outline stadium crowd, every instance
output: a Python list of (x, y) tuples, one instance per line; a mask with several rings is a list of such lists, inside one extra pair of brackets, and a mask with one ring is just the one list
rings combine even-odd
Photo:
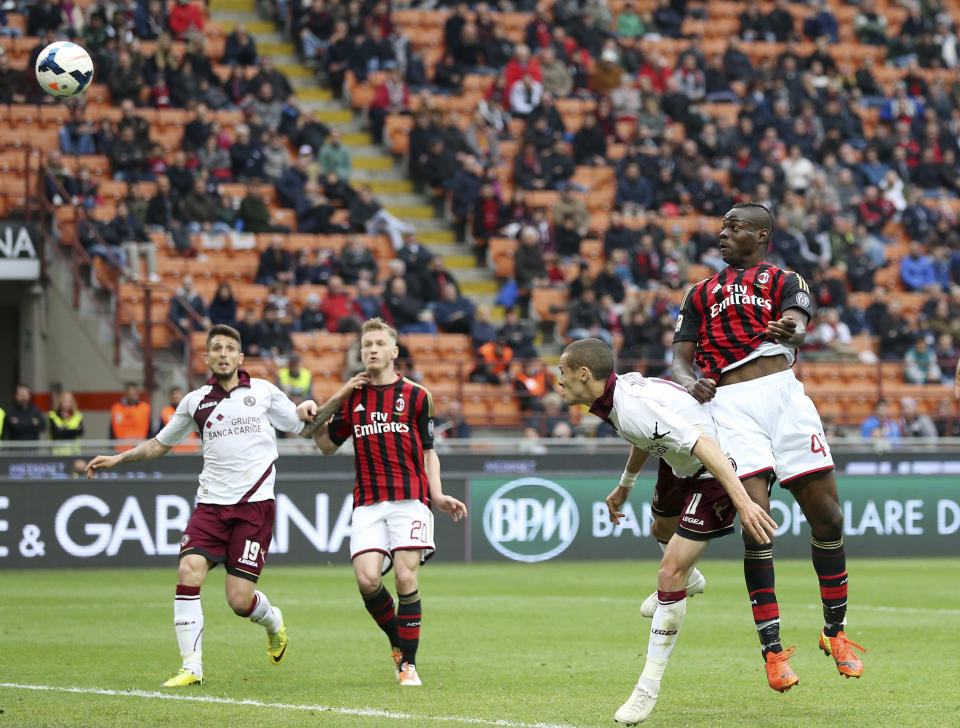
[[(408, 170), (415, 183), (445, 200), (459, 237), (474, 242), (479, 265), (490, 265), (486, 243), (497, 236), (517, 239), (513, 276), (503, 282), (498, 302), (515, 308), (524, 341), (509, 340), (461, 294), (451, 272), (362, 186), (351, 182), (351, 155), (337, 133), (299, 105), (291, 85), (241, 23), (228, 35), (221, 59), (207, 57), (203, 13), (188, 1), (75, 5), (50, 0), (24, 3), (28, 34), (42, 38), (30, 58), (55, 37), (75, 37), (87, 46), (122, 116), (93, 120), (79, 101), (58, 136), (62, 154), (106, 154), (117, 181), (155, 181), (155, 189), (133, 185), (111, 221), (77, 223), (83, 245), (135, 278), (144, 255), (148, 276), (157, 279), (151, 230), (163, 230), (181, 255), (196, 256), (190, 233), (247, 232), (384, 233), (397, 253), (386, 271), (359, 240), (338, 251), (269, 249), (262, 254), (256, 281), (275, 285), (264, 311), (230, 312), (229, 293), (223, 286), (213, 301), (193, 295), (185, 278), (170, 318), (188, 329), (182, 301), (212, 321), (233, 319), (249, 329), (252, 345), (282, 354), (284, 338), (254, 340), (278, 322), (292, 330), (352, 330), (359, 318), (381, 312), (403, 332), (471, 332), (479, 358), (488, 341), (498, 340), (523, 360), (537, 355), (530, 297), (543, 288), (563, 289), (566, 302), (548, 313), (566, 313), (566, 337), (596, 336), (617, 345), (622, 359), (669, 360), (677, 305), (691, 268), (707, 274), (723, 267), (716, 244), (717, 218), (736, 200), (760, 201), (775, 213), (770, 260), (804, 274), (822, 311), (809, 340), (824, 356), (868, 357), (850, 344), (860, 334), (872, 335), (882, 360), (905, 362), (908, 381), (940, 382), (955, 366), (960, 339), (960, 237), (957, 233), (960, 84), (926, 72), (956, 66), (956, 24), (937, 2), (908, 2), (896, 7), (898, 27), (886, 15), (892, 8), (863, 0), (851, 22), (861, 60), (830, 53), (842, 26), (829, 4), (802, 7), (780, 0), (766, 13), (745, 2), (736, 34), (716, 53), (703, 33), (709, 7), (680, 0), (624, 4), (618, 13), (601, 1), (452, 5), (443, 24), (442, 54), (436, 63), (394, 21), (390, 5), (381, 1), (274, 3), (275, 18), (322, 80), (340, 95), (352, 84), (377, 79), (367, 112), (374, 141), (382, 142), (391, 116), (410, 115)], [(97, 184), (83, 167), (68, 173), (55, 152), (47, 160), (49, 199), (91, 208), (99, 204)], [(152, 142), (143, 109), (185, 108), (189, 116), (177, 150)], [(609, 214), (596, 218), (575, 172), (584, 167), (613, 169), (615, 189)], [(53, 102), (0, 56), (0, 102)], [(470, 76), (489, 77), (473, 115), (444, 112), (440, 99), (460, 94)], [(328, 284), (327, 295), (297, 311), (284, 301), (283, 286)], [(275, 224), (257, 182), (272, 184), (277, 202), (295, 212), (294, 226)], [(507, 37), (500, 11), (532, 12), (521, 43)], [(574, 129), (557, 106), (566, 99), (584, 100), (588, 110)], [(601, 266), (592, 265), (581, 253), (585, 239), (602, 242)], [(209, 118), (219, 109), (243, 112), (234, 129)], [(785, 43), (777, 57), (752, 55), (752, 44)], [(684, 41), (674, 60), (656, 49), (660, 39)], [(226, 182), (250, 182), (242, 199), (221, 193)], [(883, 64), (903, 70), (894, 84), (878, 80)], [(529, 202), (541, 191), (556, 191), (549, 207)], [(914, 293), (917, 304), (905, 310), (898, 291)], [(156, 42), (151, 55), (140, 52), (143, 41)], [(700, 215), (699, 226), (680, 224)], [(421, 4), (446, 10), (447, 2)]]

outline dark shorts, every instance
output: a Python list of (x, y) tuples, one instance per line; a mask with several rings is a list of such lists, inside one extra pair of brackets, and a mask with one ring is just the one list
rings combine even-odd
[(652, 501), (652, 511), (657, 516), (667, 518), (680, 516), (676, 532), (686, 538), (693, 540), (709, 540), (732, 533), (736, 511), (721, 484), (713, 478), (677, 478), (667, 464), (661, 459)]
[(271, 542), (275, 515), (275, 500), (230, 505), (198, 504), (190, 518), (181, 540), (180, 558), (190, 554), (198, 554), (215, 563), (224, 563), (227, 573), (256, 582), (263, 568), (268, 548)]

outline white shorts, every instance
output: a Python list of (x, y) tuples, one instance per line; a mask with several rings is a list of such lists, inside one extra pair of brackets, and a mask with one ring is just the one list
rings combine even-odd
[(736, 472), (740, 479), (772, 470), (784, 486), (802, 476), (833, 469), (834, 465), (818, 411), (791, 369), (749, 381), (718, 387), (710, 408), (716, 424), (721, 449), (736, 461)]
[(392, 566), (393, 553), (398, 550), (421, 550), (421, 564), (431, 557), (435, 550), (433, 513), (423, 502), (415, 499), (397, 501), (383, 501), (370, 505), (356, 507), (352, 514), (350, 543), (351, 559), (362, 553), (374, 551), (386, 555), (382, 573), (387, 573)]

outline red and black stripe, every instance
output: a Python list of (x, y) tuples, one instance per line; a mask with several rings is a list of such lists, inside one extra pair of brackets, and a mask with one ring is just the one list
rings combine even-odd
[[(766, 262), (748, 269), (728, 268), (695, 285), (690, 300), (701, 322), (701, 333), (695, 359), (705, 376), (718, 380), (724, 368), (746, 357), (768, 338), (765, 332), (768, 323), (781, 315), (781, 304), (786, 273)], [(731, 302), (714, 316), (711, 311), (711, 306), (720, 306), (731, 296), (755, 296), (755, 302)], [(770, 309), (761, 304), (762, 299), (770, 301)]]

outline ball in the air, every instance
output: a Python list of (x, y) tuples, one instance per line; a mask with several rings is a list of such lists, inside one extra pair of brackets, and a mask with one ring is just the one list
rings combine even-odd
[(69, 41), (59, 41), (46, 46), (39, 55), (36, 62), (35, 73), (40, 86), (48, 93), (59, 98), (70, 98), (78, 95), (88, 88), (93, 78), (94, 64), (88, 52), (81, 46)]

